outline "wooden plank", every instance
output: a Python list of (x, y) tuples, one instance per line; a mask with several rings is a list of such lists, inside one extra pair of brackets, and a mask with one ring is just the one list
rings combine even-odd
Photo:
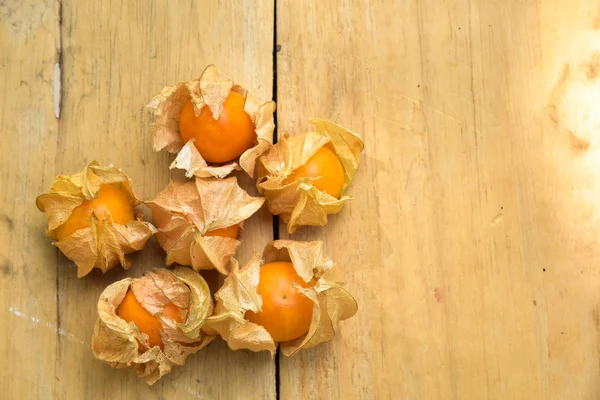
[(600, 390), (598, 353), (598, 248), (600, 168), (598, 150), (573, 150), (568, 135), (549, 120), (544, 105), (567, 55), (589, 45), (590, 29), (597, 29), (600, 12), (594, 2), (512, 2), (464, 1), (298, 2), (283, 0), (277, 2), (277, 42), (281, 47), (277, 59), (279, 130), (299, 132), (308, 127), (308, 117), (329, 118), (361, 134), (367, 143), (361, 167), (349, 192), (355, 199), (324, 228), (303, 228), (291, 237), (300, 240), (324, 239), (327, 253), (346, 270), (347, 286), (359, 301), (359, 314), (343, 324), (334, 342), (280, 361), (281, 398), (533, 399), (598, 398)]
[[(600, 50), (600, 5), (592, 0), (569, 4), (557, 0), (553, 0), (542, 8), (540, 14), (540, 57), (542, 61), (540, 91), (543, 95), (530, 96), (525, 99), (539, 107), (544, 104), (544, 117), (534, 115), (542, 127), (539, 143), (532, 143), (538, 150), (532, 157), (536, 202), (530, 206), (537, 225), (537, 232), (529, 232), (532, 250), (537, 249), (540, 261), (536, 266), (533, 282), (541, 330), (541, 354), (545, 359), (544, 370), (548, 373), (543, 377), (550, 398), (556, 399), (569, 398), (600, 399), (600, 366), (598, 362), (600, 330), (600, 298), (598, 290), (600, 283), (600, 242), (598, 234), (600, 226), (600, 155), (597, 144), (600, 137), (598, 119), (600, 115), (594, 111), (600, 97), (600, 91), (596, 78), (586, 76), (597, 66), (597, 55)], [(579, 139), (595, 141), (596, 145), (585, 151)], [(566, 91), (563, 95), (554, 96), (564, 79)], [(554, 120), (551, 110), (554, 105), (558, 107), (558, 120)], [(570, 77), (564, 73), (568, 67)]]
[(57, 391), (55, 355), (57, 351), (56, 339), (62, 332), (57, 331), (55, 250), (50, 246), (43, 234), (45, 222), (33, 203), (36, 195), (49, 186), (53, 179), (58, 125), (53, 113), (53, 67), (57, 60), (58, 10), (54, 2), (26, 1), (10, 1), (0, 4), (0, 135), (0, 188), (0, 349), (5, 367), (0, 374), (3, 398), (13, 399), (54, 398)]
[[(367, 145), (361, 170), (349, 192), (356, 198), (325, 228), (300, 229), (294, 239), (324, 239), (329, 254), (347, 270), (348, 286), (360, 302), (360, 315), (344, 323), (334, 342), (281, 361), (281, 398), (504, 398), (594, 399), (600, 396), (598, 353), (599, 295), (598, 252), (600, 168), (597, 148), (584, 149), (574, 137), (587, 137), (569, 117), (570, 108), (552, 121), (547, 107), (559, 100), (552, 96), (567, 64), (573, 72), (590, 67), (594, 51), (600, 49), (600, 11), (594, 2), (459, 2), (420, 1), (347, 4), (278, 1), (279, 126), (292, 132), (306, 128), (309, 115), (333, 119), (364, 135)], [(0, 7), (0, 70), (4, 79), (0, 99), (0, 182), (0, 300), (0, 351), (10, 368), (0, 375), (6, 398), (105, 398), (117, 394), (129, 398), (275, 398), (274, 366), (266, 355), (228, 351), (222, 343), (215, 343), (149, 389), (129, 372), (113, 370), (93, 359), (88, 348), (98, 295), (108, 283), (159, 265), (163, 254), (154, 242), (137, 258), (133, 270), (77, 280), (71, 263), (57, 253), (42, 234), (45, 220), (32, 203), (36, 195), (48, 188), (55, 174), (74, 171), (93, 158), (118, 165), (133, 177), (138, 195), (151, 197), (167, 184), (169, 156), (152, 152), (148, 141), (149, 118), (142, 106), (159, 87), (198, 74), (203, 66), (212, 61), (266, 98), (271, 97), (272, 4), (219, 8), (213, 3), (174, 9), (165, 3), (87, 4), (62, 3), (64, 63), (62, 120), (53, 117), (53, 75), (60, 45), (59, 4), (44, 2), (4, 2)], [(264, 213), (249, 224), (241, 260), (271, 238), (270, 218)]]
[[(62, 24), (59, 28), (59, 4), (15, 3), (0, 5), (0, 40), (3, 50), (0, 61), (5, 84), (0, 96), (3, 158), (0, 162), (2, 180), (0, 226), (2, 237), (1, 267), (2, 297), (0, 347), (10, 367), (1, 376), (9, 398), (109, 398), (118, 393), (118, 398), (275, 398), (275, 366), (268, 354), (229, 351), (222, 342), (215, 342), (150, 388), (130, 371), (116, 370), (94, 359), (89, 347), (99, 295), (109, 283), (127, 276), (139, 276), (143, 271), (163, 265), (164, 254), (154, 240), (134, 261), (134, 266), (126, 274), (118, 268), (105, 275), (97, 273), (77, 280), (73, 264), (54, 249), (43, 235), (44, 217), (33, 204), (36, 195), (49, 188), (55, 174), (75, 172), (94, 159), (121, 167), (133, 180), (136, 192), (143, 198), (150, 198), (166, 186), (170, 175), (168, 169), (172, 157), (164, 153), (153, 153), (150, 141), (150, 117), (144, 106), (163, 86), (198, 76), (207, 64), (214, 63), (223, 71), (266, 99), (272, 98), (273, 2), (261, 1), (251, 5), (238, 1), (226, 4), (215, 1), (191, 2), (177, 5), (166, 1), (88, 2), (62, 1)], [(247, 235), (239, 255), (243, 261), (272, 238), (272, 218), (264, 212), (246, 225), (253, 235)], [(63, 106), (59, 122), (53, 117), (52, 86), (53, 65), (60, 41), (59, 31), (62, 35)]]

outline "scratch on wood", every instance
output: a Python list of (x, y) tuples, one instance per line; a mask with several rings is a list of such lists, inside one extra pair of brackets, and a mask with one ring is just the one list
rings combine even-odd
[(23, 319), (28, 320), (33, 324), (40, 326), (43, 326), (48, 329), (55, 330), (57, 334), (64, 337), (69, 340), (85, 346), (89, 348), (89, 343), (79, 338), (73, 334), (64, 330), (64, 329), (58, 327), (54, 324), (50, 322), (43, 322), (38, 317), (30, 316), (22, 312), (15, 307), (9, 307), (7, 311), (15, 316)]
[[(465, 126), (466, 128), (474, 131), (475, 133), (480, 134), (481, 132), (475, 127), (470, 126), (463, 120), (457, 118), (439, 109), (433, 107), (421, 101), (402, 94), (397, 95), (413, 103), (413, 119), (416, 113), (421, 113), (423, 118), (424, 123), (426, 126), (425, 112), (434, 112), (445, 118), (450, 120), (461, 126)], [(493, 115), (483, 110), (480, 112), (484, 114), (489, 118), (497, 122), (497, 119)], [(469, 103), (474, 105), (474, 103), (470, 102)], [(381, 115), (376, 117), (381, 118)]]
[[(460, 125), (462, 125), (465, 123), (464, 122), (456, 118), (441, 110), (431, 107), (427, 106), (427, 109), (430, 109), (435, 112), (441, 115), (442, 116), (447, 118), (455, 122)], [(477, 132), (478, 132), (476, 129), (474, 130)]]
[(53, 90), (54, 112), (55, 117), (58, 119), (60, 118), (61, 106), (61, 66), (59, 62), (54, 64), (54, 73)]
[(183, 384), (176, 383), (175, 386), (183, 389), (196, 398), (201, 399), (205, 398), (201, 395), (201, 394), (191, 387), (187, 385)]
[(410, 127), (407, 126), (396, 120), (392, 118), (386, 117), (382, 115), (374, 114), (374, 118), (390, 124), (397, 127), (399, 129), (405, 131), (411, 131)]
[(63, 5), (61, 0), (59, 0), (57, 13), (58, 21), (58, 45), (56, 59), (56, 63), (54, 64), (53, 79), (53, 96), (54, 114), (55, 118), (59, 119), (61, 114), (62, 77), (63, 49), (63, 11)]
[(503, 219), (503, 213), (499, 213), (490, 221), (490, 225), (493, 227), (494, 227), (500, 223)]

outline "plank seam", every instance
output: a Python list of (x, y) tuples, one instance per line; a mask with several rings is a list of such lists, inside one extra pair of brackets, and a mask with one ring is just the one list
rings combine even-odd
[(63, 24), (63, 5), (61, 0), (56, 3), (58, 3), (58, 42), (56, 60), (53, 73), (53, 109), (55, 118), (60, 120), (62, 101), (62, 83), (63, 53), (63, 36), (62, 32)]
[[(281, 47), (277, 42), (277, 0), (274, 0), (273, 19), (273, 45), (272, 54), (273, 62), (272, 60), (273, 68), (273, 84), (272, 99), (277, 105), (277, 84), (278, 80), (277, 69), (277, 53)], [(280, 400), (280, 353), (278, 349), (275, 358), (275, 379), (276, 399)], [(279, 215), (273, 215), (273, 240), (279, 240)], [(277, 106), (274, 112), (274, 122), (275, 126), (273, 138), (273, 144), (277, 143), (278, 137), (278, 129)]]
[[(63, 63), (63, 5), (62, 0), (57, 0), (58, 7), (57, 11), (58, 17), (58, 41), (57, 46), (56, 61), (54, 65), (53, 88), (54, 114), (57, 121), (57, 153), (59, 148), (61, 130), (60, 129), (61, 121), (60, 121), (63, 85), (62, 84), (63, 75), (62, 71)], [(60, 382), (58, 375), (61, 352), (61, 332), (63, 331), (61, 327), (60, 308), (60, 259), (61, 255), (58, 247), (56, 250), (56, 277), (55, 281), (56, 297), (56, 345), (55, 368), (55, 385)]]

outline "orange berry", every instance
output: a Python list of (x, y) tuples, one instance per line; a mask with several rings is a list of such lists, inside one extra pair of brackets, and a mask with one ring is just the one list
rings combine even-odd
[(209, 107), (205, 105), (201, 110), (199, 116), (195, 117), (193, 102), (189, 101), (184, 105), (181, 111), (179, 125), (181, 138), (186, 142), (195, 138), (195, 147), (206, 161), (212, 163), (222, 163), (230, 161), (238, 157), (253, 144), (256, 138), (255, 127), (249, 115), (244, 111), (245, 97), (237, 92), (231, 91), (225, 101), (219, 118), (215, 120)]
[(314, 186), (319, 190), (323, 191), (336, 198), (340, 198), (344, 181), (344, 170), (340, 161), (335, 153), (326, 145), (318, 150), (306, 163), (293, 171), (283, 182), (284, 185), (291, 183), (303, 177), (312, 177), (317, 178), (314, 182)]
[(294, 281), (303, 288), (311, 287), (298, 276), (291, 262), (274, 262), (263, 265), (260, 270), (260, 278), (257, 290), (262, 297), (263, 303), (262, 310), (257, 313), (251, 311), (245, 312), (248, 320), (264, 327), (276, 342), (284, 342), (293, 340), (307, 333), (311, 322), (314, 303), (307, 297), (297, 291), (293, 284)]
[[(131, 290), (129, 290), (117, 310), (117, 315), (124, 320), (128, 322), (132, 322), (139, 328), (141, 332), (148, 335), (150, 347), (159, 346), (162, 350), (164, 347), (160, 333), (162, 330), (162, 325), (159, 318), (149, 313), (139, 302)], [(179, 323), (181, 323), (180, 309), (174, 303), (170, 303), (163, 309), (162, 314), (174, 320)], [(140, 351), (146, 348), (139, 343)]]
[(102, 184), (99, 189), (97, 198), (93, 200), (86, 200), (80, 205), (73, 209), (72, 213), (66, 221), (56, 229), (54, 233), (59, 240), (63, 238), (71, 235), (76, 231), (88, 227), (92, 225), (91, 216), (93, 212), (99, 220), (98, 228), (102, 228), (103, 221), (110, 213), (114, 223), (125, 225), (134, 218), (133, 208), (126, 194), (116, 187), (110, 184)]
[(236, 224), (229, 227), (212, 230), (205, 233), (204, 236), (214, 236), (227, 237), (235, 239), (238, 237), (239, 231), (239, 226), (240, 225)]

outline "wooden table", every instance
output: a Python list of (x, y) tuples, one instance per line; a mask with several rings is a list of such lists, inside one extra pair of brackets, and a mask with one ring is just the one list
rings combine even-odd
[[(587, 70), (589, 80), (580, 89), (599, 101), (593, 53), (600, 50), (600, 7), (596, 0), (529, 0), (275, 1), (57, 1), (9, 0), (0, 3), (0, 341), (2, 399), (184, 399), (600, 399), (599, 325), (600, 315), (600, 153), (591, 141), (600, 138), (598, 126), (580, 121), (581, 113), (598, 109), (591, 100), (573, 107), (565, 97), (578, 83), (570, 77)], [(360, 170), (349, 192), (354, 198), (325, 228), (299, 229), (293, 239), (323, 239), (328, 253), (345, 270), (348, 288), (359, 301), (359, 315), (343, 323), (334, 341), (288, 359), (271, 360), (267, 353), (232, 352), (219, 340), (150, 388), (129, 371), (115, 370), (93, 358), (89, 346), (99, 293), (111, 282), (162, 265), (164, 255), (154, 240), (136, 259), (133, 268), (77, 279), (74, 266), (44, 237), (45, 217), (35, 208), (34, 197), (48, 189), (55, 175), (76, 171), (92, 159), (119, 166), (132, 177), (138, 195), (150, 199), (168, 184), (170, 155), (151, 151), (150, 116), (143, 106), (162, 86), (195, 77), (211, 62), (265, 99), (276, 98), (278, 131), (303, 132), (312, 116), (332, 119), (361, 134), (366, 146)], [(272, 218), (265, 210), (251, 219), (239, 259), (244, 260), (274, 237)]]

